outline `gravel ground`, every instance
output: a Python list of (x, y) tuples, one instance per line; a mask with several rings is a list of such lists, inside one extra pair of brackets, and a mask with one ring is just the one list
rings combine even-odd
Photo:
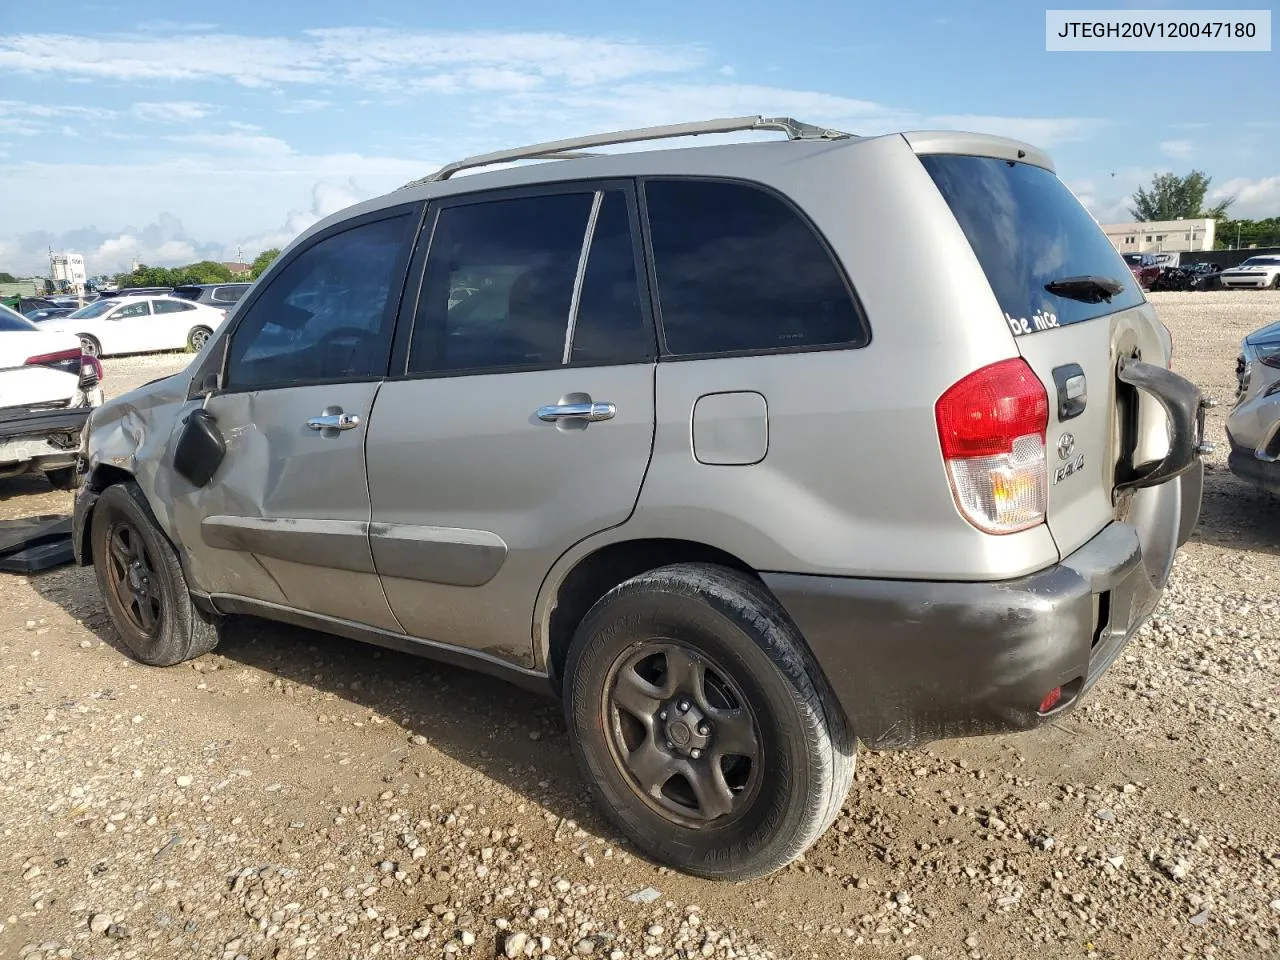
[[(627, 851), (592, 807), (574, 768), (557, 706), (492, 679), (312, 633), (246, 619), (231, 623), (216, 654), (168, 671), (140, 667), (119, 654), (90, 571), (65, 568), (37, 577), (0, 579), (0, 770), (0, 957), (171, 958), (569, 957), (646, 958), (776, 958), (1280, 957), (1280, 629), (1280, 504), (1229, 476), (1222, 448), (1210, 458), (1201, 527), (1182, 553), (1159, 613), (1077, 712), (1031, 735), (943, 743), (911, 754), (862, 754), (855, 786), (837, 823), (801, 862), (762, 882), (717, 885), (670, 873)], [(1225, 402), (1209, 416), (1217, 439), (1234, 386), (1234, 359), (1241, 336), (1280, 314), (1280, 293), (1153, 294), (1176, 340), (1175, 367)], [(35, 479), (0, 483), (3, 517), (67, 511), (71, 501)], [(185, 356), (106, 362), (111, 393), (178, 368)]]

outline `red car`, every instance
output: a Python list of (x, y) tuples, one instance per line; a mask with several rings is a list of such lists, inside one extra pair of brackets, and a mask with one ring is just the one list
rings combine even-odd
[(1145, 290), (1150, 290), (1160, 274), (1160, 266), (1154, 255), (1141, 253), (1124, 254), (1124, 259), (1140, 286)]

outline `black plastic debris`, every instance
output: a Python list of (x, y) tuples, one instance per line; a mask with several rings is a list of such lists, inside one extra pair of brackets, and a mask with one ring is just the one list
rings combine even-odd
[(72, 542), (72, 518), (66, 515), (46, 515), (19, 519), (0, 521), (0, 572), (30, 574), (74, 562)]

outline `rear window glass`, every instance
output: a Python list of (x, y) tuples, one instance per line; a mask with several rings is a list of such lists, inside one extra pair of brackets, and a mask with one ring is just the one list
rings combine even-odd
[[(1094, 219), (1055, 174), (1038, 166), (992, 158), (933, 154), (920, 158), (955, 216), (975, 252), (1010, 327), (1016, 335), (1096, 318), (1141, 304), (1145, 299), (1127, 266)], [(1083, 276), (1107, 277), (1122, 287), (1110, 300), (1091, 303), (1051, 293), (1044, 286), (1054, 281)]]
[(0, 304), (0, 332), (30, 331), (38, 329), (31, 322), (8, 307)]

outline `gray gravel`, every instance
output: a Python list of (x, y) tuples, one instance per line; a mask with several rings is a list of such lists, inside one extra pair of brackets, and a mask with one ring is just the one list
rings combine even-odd
[[(1232, 479), (1221, 450), (1211, 456), (1202, 526), (1182, 554), (1159, 612), (1080, 710), (1043, 731), (1012, 737), (945, 743), (912, 754), (862, 754), (855, 787), (835, 825), (804, 859), (769, 880), (733, 885), (705, 883), (660, 869), (627, 850), (595, 812), (574, 769), (557, 707), (484, 677), (301, 631), (250, 621), (233, 624), (217, 653), (169, 671), (140, 667), (119, 654), (89, 572), (70, 568), (0, 586), (0, 819), (0, 957), (172, 958), (351, 958), (392, 957), (797, 958), (1269, 957), (1280, 951), (1280, 633), (1280, 509), (1277, 502)], [(1175, 368), (1229, 401), (1237, 344), (1243, 334), (1280, 314), (1277, 293), (1154, 294), (1176, 341)], [(67, 510), (70, 498), (27, 480), (0, 487), (5, 517)], [(160, 376), (186, 360), (106, 361), (109, 390)], [(1210, 421), (1220, 437), (1224, 407)]]

